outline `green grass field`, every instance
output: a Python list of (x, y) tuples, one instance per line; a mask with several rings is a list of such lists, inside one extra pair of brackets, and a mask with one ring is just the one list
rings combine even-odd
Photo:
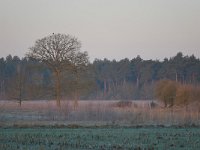
[(96, 150), (158, 150), (156, 149), (165, 150), (177, 150), (181, 149), (186, 150), (200, 150), (200, 128), (146, 128), (111, 128), (106, 128), (48, 128), (0, 128), (0, 149), (3, 150), (36, 150), (34, 149), (43, 150), (64, 150), (68, 149), (73, 150), (89, 150), (87, 149)]

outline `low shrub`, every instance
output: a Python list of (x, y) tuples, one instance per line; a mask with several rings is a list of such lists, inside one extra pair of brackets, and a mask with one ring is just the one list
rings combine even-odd
[(117, 102), (116, 106), (122, 108), (127, 107), (131, 107), (132, 106), (132, 102), (130, 101), (120, 101), (118, 102)]

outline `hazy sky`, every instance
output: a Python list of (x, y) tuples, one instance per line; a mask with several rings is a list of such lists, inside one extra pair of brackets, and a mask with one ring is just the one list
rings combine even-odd
[(4, 57), (9, 54), (23, 56), (34, 43), (38, 39), (53, 33), (62, 33), (74, 35), (82, 42), (82, 50), (87, 50), (92, 61), (95, 58), (121, 59), (126, 57), (131, 58), (135, 57), (138, 55), (145, 59), (162, 59), (165, 57), (169, 57), (174, 56), (177, 52), (182, 51), (184, 55), (189, 55), (193, 54), (200, 58), (200, 0), (0, 0), (0, 57)]

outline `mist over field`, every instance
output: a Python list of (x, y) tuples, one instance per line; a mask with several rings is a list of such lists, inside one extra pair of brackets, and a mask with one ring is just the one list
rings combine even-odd
[(125, 126), (129, 127), (146, 126), (170, 126), (199, 125), (199, 110), (197, 106), (192, 106), (188, 107), (188, 110), (183, 109), (180, 107), (173, 108), (173, 110), (170, 108), (164, 108), (162, 104), (158, 102), (150, 100), (123, 101), (118, 100), (97, 100), (89, 100), (79, 101), (77, 106), (74, 101), (61, 101), (61, 108), (58, 108), (53, 100), (37, 100), (33, 101), (25, 101), (20, 108), (19, 103), (12, 101), (1, 101), (0, 110), (1, 108), (0, 121), (0, 127), (14, 127), (12, 126), (21, 127), (27, 127), (54, 126), (83, 126), (87, 127), (94, 126)]

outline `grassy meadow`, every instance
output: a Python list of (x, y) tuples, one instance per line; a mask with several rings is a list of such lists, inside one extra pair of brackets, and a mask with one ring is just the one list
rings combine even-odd
[(57, 107), (55, 101), (27, 101), (23, 102), (21, 108), (16, 101), (0, 101), (0, 150), (18, 150), (36, 150), (34, 149), (43, 150), (63, 150), (67, 149), (86, 150), (90, 149), (105, 150), (180, 150), (196, 150), (200, 149), (200, 144), (199, 111), (194, 107), (188, 107), (187, 110), (182, 108), (164, 108), (160, 105), (151, 101), (79, 101), (78, 105), (71, 101), (62, 101), (61, 109)]
[(64, 125), (75, 124), (83, 126), (107, 125), (118, 126), (126, 126), (149, 125), (157, 125), (170, 126), (174, 125), (179, 126), (188, 125), (186, 126), (196, 125), (200, 125), (200, 114), (198, 108), (194, 107), (187, 107), (187, 109), (180, 107), (168, 108), (164, 108), (160, 105), (155, 103), (152, 104), (152, 101), (79, 101), (78, 105), (74, 106), (74, 101), (61, 101), (61, 108), (57, 108), (55, 101), (27, 101), (23, 102), (21, 108), (16, 101), (0, 101), (0, 127), (25, 126), (39, 126)]
[(0, 149), (5, 150), (22, 149), (25, 150), (33, 149), (44, 150), (46, 149), (51, 150), (56, 150), (54, 149), (63, 150), (67, 149), (74, 150), (72, 149), (81, 150), (95, 149), (98, 150), (157, 150), (155, 149), (162, 150), (200, 150), (200, 128), (21, 128), (8, 128), (6, 129), (0, 129)]

